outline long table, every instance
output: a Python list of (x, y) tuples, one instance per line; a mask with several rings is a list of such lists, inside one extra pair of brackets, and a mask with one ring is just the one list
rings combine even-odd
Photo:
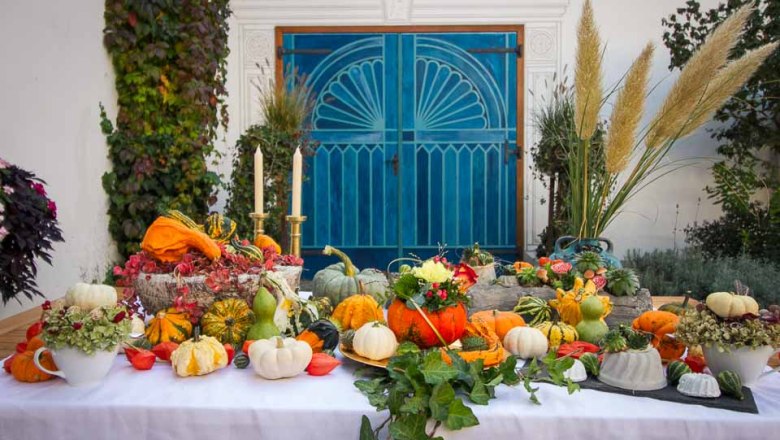
[[(301, 376), (271, 382), (256, 376), (251, 368), (240, 370), (232, 366), (205, 376), (186, 378), (176, 377), (169, 365), (160, 362), (150, 371), (136, 371), (120, 354), (102, 386), (90, 389), (73, 388), (60, 379), (36, 384), (23, 384), (0, 372), (0, 439), (117, 439), (285, 439), (357, 439), (362, 414), (368, 415), (374, 425), (384, 419), (353, 386), (356, 363), (337, 354), (344, 364), (325, 377)], [(439, 431), (446, 439), (635, 439), (774, 439), (780, 434), (780, 374), (773, 374), (760, 382), (753, 390), (760, 414), (749, 414), (588, 390), (582, 390), (570, 396), (564, 389), (545, 384), (539, 384), (542, 406), (532, 405), (522, 387), (499, 387), (489, 406), (471, 405), (481, 425), (455, 432)]]

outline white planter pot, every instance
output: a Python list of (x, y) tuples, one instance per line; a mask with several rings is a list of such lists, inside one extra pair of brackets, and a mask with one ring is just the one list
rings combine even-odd
[(49, 349), (45, 347), (39, 348), (34, 354), (34, 363), (41, 370), (49, 374), (64, 378), (70, 385), (80, 387), (92, 387), (100, 384), (111, 368), (117, 355), (118, 345), (111, 351), (98, 351), (89, 356), (79, 349), (69, 348), (64, 348), (56, 350), (50, 350), (55, 363), (60, 371), (51, 371), (42, 366), (39, 361), (39, 357), (44, 351)]
[(477, 280), (477, 284), (489, 284), (496, 280), (495, 263), (491, 263), (483, 266), (472, 266), (472, 267), (478, 276)]
[(731, 347), (729, 351), (719, 351), (717, 347), (713, 346), (711, 347), (703, 347), (703, 351), (706, 362), (713, 375), (717, 376), (720, 372), (728, 370), (735, 372), (739, 375), (744, 386), (750, 387), (755, 385), (760, 378), (778, 369), (779, 367), (765, 373), (763, 372), (769, 359), (776, 351), (772, 346), (764, 346), (756, 348), (746, 347), (737, 348)]

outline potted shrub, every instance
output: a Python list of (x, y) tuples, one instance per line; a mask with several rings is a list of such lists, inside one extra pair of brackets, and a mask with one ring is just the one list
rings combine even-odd
[[(82, 308), (71, 301), (61, 300), (53, 304), (47, 301), (43, 304), (43, 331), (41, 336), (46, 346), (37, 349), (33, 357), (36, 367), (46, 373), (64, 378), (70, 385), (87, 387), (98, 385), (109, 371), (117, 354), (120, 344), (128, 338), (131, 328), (131, 316), (123, 305), (109, 305), (105, 304), (91, 309)], [(60, 371), (52, 371), (40, 364), (39, 357), (46, 350), (50, 350), (53, 360)]]
[(478, 243), (474, 243), (474, 245), (464, 249), (461, 262), (470, 266), (476, 273), (478, 277), (478, 283), (483, 284), (489, 283), (495, 280), (496, 278), (495, 264), (493, 255), (486, 251), (480, 248)]
[(769, 359), (780, 345), (780, 306), (774, 305), (760, 312), (757, 303), (750, 296), (726, 292), (717, 292), (709, 295), (706, 300), (684, 314), (677, 326), (675, 337), (687, 346), (701, 345), (708, 366), (714, 375), (727, 370), (733, 371), (740, 376), (744, 385), (749, 387), (754, 385), (760, 377)]

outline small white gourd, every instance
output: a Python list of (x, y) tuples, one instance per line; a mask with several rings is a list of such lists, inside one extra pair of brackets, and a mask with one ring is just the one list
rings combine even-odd
[(269, 339), (257, 340), (250, 345), (248, 354), (251, 364), (258, 375), (266, 379), (277, 379), (297, 376), (304, 371), (311, 361), (313, 354), (311, 347), (308, 343), (291, 338), (283, 338), (276, 336)]
[(514, 355), (522, 359), (529, 359), (535, 357), (542, 357), (548, 352), (548, 341), (544, 334), (536, 328), (523, 326), (512, 328), (505, 336), (503, 342), (504, 348)]
[(395, 335), (388, 327), (376, 321), (366, 323), (356, 331), (353, 340), (353, 349), (355, 353), (363, 357), (373, 360), (381, 360), (389, 358), (394, 354), (399, 345)]
[(114, 306), (117, 302), (117, 293), (115, 288), (111, 286), (99, 284), (89, 284), (80, 282), (69, 288), (65, 296), (66, 306), (77, 306), (84, 311), (90, 311), (98, 307), (105, 306)]
[(587, 373), (584, 364), (579, 360), (575, 358), (573, 365), (563, 373), (564, 378), (570, 379), (573, 382), (581, 382), (587, 380)]
[(682, 375), (677, 386), (677, 390), (682, 394), (694, 397), (707, 398), (715, 398), (720, 397), (721, 392), (716, 378), (708, 374), (696, 373), (687, 373)]

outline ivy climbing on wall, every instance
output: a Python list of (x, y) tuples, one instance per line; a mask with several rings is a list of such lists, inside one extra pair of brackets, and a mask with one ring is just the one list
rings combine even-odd
[(107, 138), (112, 169), (103, 176), (103, 186), (109, 198), (109, 229), (123, 258), (137, 251), (146, 228), (164, 208), (178, 209), (196, 218), (204, 216), (215, 199), (219, 176), (208, 169), (209, 163), (220, 158), (213, 143), (220, 125), (226, 127), (228, 118), (225, 100), (227, 93), (225, 88), (229, 9), (228, 0), (153, 0), (145, 1), (105, 0), (104, 44), (111, 58), (116, 78), (115, 82), (118, 98), (118, 115), (113, 123), (101, 108), (101, 127)]

